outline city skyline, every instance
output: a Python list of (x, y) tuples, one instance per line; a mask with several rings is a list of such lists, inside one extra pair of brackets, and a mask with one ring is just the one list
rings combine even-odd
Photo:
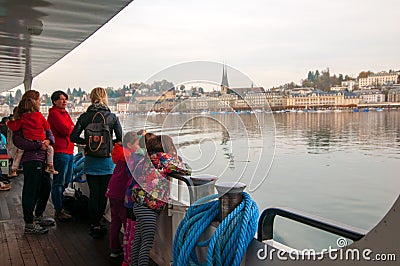
[(249, 1), (245, 3), (238, 1), (219, 1), (215, 3), (210, 1), (171, 1), (167, 4), (158, 0), (152, 1), (137, 1), (133, 2), (112, 20), (72, 52), (34, 79), (33, 88), (47, 94), (57, 89), (80, 88), (87, 91), (96, 86), (113, 87), (118, 88), (133, 82), (145, 81), (160, 71), (177, 64), (199, 60), (223, 63), (242, 72), (250, 78), (256, 86), (267, 88), (293, 82), (298, 83), (307, 76), (308, 71), (330, 69), (331, 74), (345, 74), (355, 77), (362, 71), (370, 70), (374, 72), (398, 69), (399, 53), (396, 49), (400, 43), (400, 37), (393, 33), (393, 28), (399, 21), (396, 12), (400, 7), (400, 2), (392, 0), (385, 0), (378, 2), (353, 0), (349, 1), (338, 0), (333, 3), (325, 0), (319, 1), (306, 0), (301, 2), (286, 0), (278, 2), (268, 1)]

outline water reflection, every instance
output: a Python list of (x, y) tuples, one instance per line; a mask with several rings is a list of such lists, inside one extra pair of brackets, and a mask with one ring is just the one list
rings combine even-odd
[[(400, 111), (355, 113), (348, 112), (336, 113), (313, 113), (257, 114), (220, 114), (207, 116), (201, 116), (190, 114), (145, 117), (137, 116), (125, 123), (125, 127), (141, 129), (145, 124), (151, 132), (170, 134), (179, 147), (179, 153), (187, 158), (198, 173), (217, 175), (221, 182), (230, 181), (238, 181), (248, 184), (247, 188), (261, 210), (269, 207), (286, 206), (364, 229), (369, 230), (379, 222), (393, 204), (399, 193), (400, 181), (397, 177), (400, 169), (399, 129)], [(276, 235), (286, 244), (300, 248), (323, 248), (335, 241), (332, 237), (323, 236), (309, 229), (284, 223), (276, 227)]]
[[(349, 145), (357, 145), (361, 150), (368, 151), (378, 149), (380, 150), (389, 147), (393, 147), (394, 143), (399, 142), (399, 112), (395, 111), (385, 112), (355, 113), (351, 112), (333, 113), (295, 113), (279, 114), (275, 115), (275, 119), (277, 132), (277, 136), (286, 136), (282, 141), (286, 144), (289, 139), (296, 144), (298, 140), (306, 142), (308, 152), (315, 154), (327, 153), (345, 149)], [(367, 155), (372, 153), (366, 152)]]
[(222, 140), (221, 144), (223, 147), (222, 149), (224, 153), (225, 158), (228, 160), (228, 168), (233, 169), (235, 168), (235, 164), (234, 157), (235, 157), (232, 151), (230, 146), (228, 145), (230, 140), (229, 132), (224, 128), (224, 130), (222, 130)]

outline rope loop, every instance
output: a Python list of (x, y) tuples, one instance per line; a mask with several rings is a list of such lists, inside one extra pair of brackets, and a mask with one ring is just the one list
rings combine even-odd
[[(194, 265), (223, 266), (228, 265), (239, 266), (246, 251), (257, 230), (257, 223), (259, 215), (257, 206), (248, 193), (243, 192), (243, 200), (220, 224), (211, 238), (202, 242), (198, 241), (199, 237), (207, 228), (219, 215), (219, 200), (209, 201), (213, 199), (218, 198), (218, 194), (205, 197), (199, 200), (189, 207), (184, 218), (178, 227), (175, 236), (173, 246), (173, 265)], [(206, 263), (199, 263), (195, 250), (196, 246), (201, 247), (208, 246), (207, 257)]]

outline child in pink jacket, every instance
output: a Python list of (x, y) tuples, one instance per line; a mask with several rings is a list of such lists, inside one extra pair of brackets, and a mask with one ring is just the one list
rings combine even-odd
[(127, 211), (124, 205), (125, 192), (127, 187), (128, 181), (130, 181), (130, 175), (125, 159), (130, 157), (132, 153), (136, 151), (137, 142), (138, 138), (136, 132), (129, 132), (125, 134), (122, 144), (115, 143), (112, 153), (112, 159), (116, 166), (109, 182), (105, 196), (109, 198), (111, 217), (109, 237), (109, 245), (111, 250), (110, 257), (115, 258), (123, 255), (123, 252), (119, 235), (122, 226), (125, 226), (127, 215)]

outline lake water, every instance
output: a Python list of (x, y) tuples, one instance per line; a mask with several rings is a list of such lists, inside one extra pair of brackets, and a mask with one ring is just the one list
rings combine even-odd
[[(193, 168), (195, 174), (211, 174), (219, 177), (219, 182), (232, 181), (239, 181), (247, 184), (247, 190), (257, 203), (260, 211), (270, 207), (289, 207), (370, 231), (382, 219), (399, 195), (400, 181), (399, 177), (400, 163), (400, 111), (393, 110), (380, 112), (371, 111), (367, 113), (340, 112), (314, 113), (251, 113), (239, 114), (234, 113), (220, 114), (216, 113), (198, 114), (169, 114), (120, 116), (125, 131), (145, 128), (150, 132), (167, 134), (172, 136), (180, 154)], [(336, 247), (337, 237), (278, 217), (275, 223), (275, 239), (292, 247), (321, 249), (329, 246)]]

